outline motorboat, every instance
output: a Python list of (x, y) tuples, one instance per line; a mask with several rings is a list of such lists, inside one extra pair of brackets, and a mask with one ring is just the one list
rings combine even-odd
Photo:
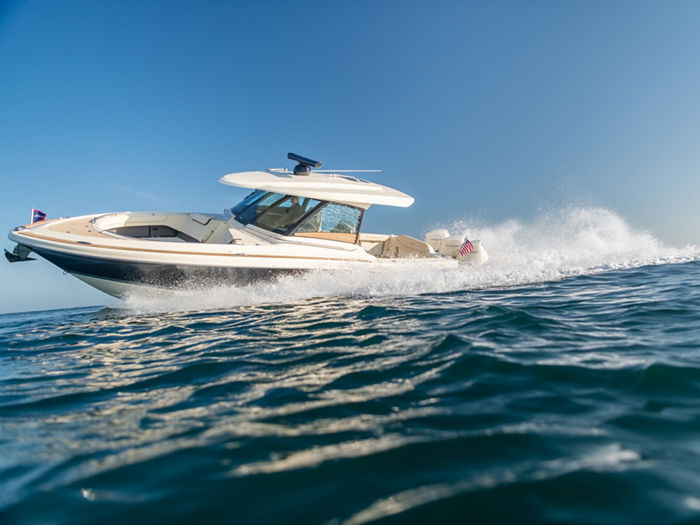
[(219, 285), (244, 285), (285, 275), (317, 270), (342, 270), (352, 266), (395, 265), (416, 260), (430, 264), (456, 265), (461, 263), (483, 264), (489, 256), (479, 240), (468, 241), (463, 235), (451, 235), (445, 230), (430, 231), (422, 241), (406, 235), (363, 233), (361, 228), (365, 212), (373, 205), (408, 207), (415, 201), (412, 197), (395, 189), (359, 178), (355, 172), (320, 170), (321, 162), (291, 153), (287, 157), (297, 163), (293, 170), (281, 168), (231, 173), (219, 178), (220, 183), (252, 190), (242, 201), (222, 214), (147, 212), (119, 212), (39, 221), (14, 228), (7, 237), (17, 244), (12, 252), (4, 251), (9, 262), (29, 261), (32, 252), (99, 290), (117, 297), (150, 289), (188, 289)]

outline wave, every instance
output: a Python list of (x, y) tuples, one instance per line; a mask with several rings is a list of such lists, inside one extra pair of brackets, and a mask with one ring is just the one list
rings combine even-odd
[(297, 301), (315, 297), (353, 297), (400, 296), (461, 291), (494, 287), (513, 286), (557, 280), (569, 277), (650, 265), (683, 263), (700, 259), (700, 248), (693, 245), (673, 247), (664, 244), (649, 233), (634, 228), (615, 212), (600, 207), (567, 207), (542, 213), (531, 221), (507, 220), (496, 224), (470, 225), (463, 221), (452, 224), (450, 230), (482, 241), (489, 254), (489, 263), (478, 267), (464, 265), (450, 269), (429, 267), (418, 259), (401, 266), (401, 272), (391, 268), (352, 267), (340, 279), (337, 272), (316, 271), (300, 276), (288, 276), (272, 282), (254, 284), (246, 287), (224, 286), (165, 294), (153, 292), (130, 295), (116, 305), (134, 311), (174, 311), (228, 308), (232, 306)]

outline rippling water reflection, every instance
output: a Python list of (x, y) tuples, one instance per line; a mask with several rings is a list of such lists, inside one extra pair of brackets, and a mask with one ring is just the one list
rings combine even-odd
[(0, 522), (41, 523), (256, 521), (363, 523), (381, 518), (418, 521), (533, 522), (677, 522), (700, 519), (700, 419), (697, 408), (700, 386), (700, 266), (698, 262), (615, 271), (519, 287), (384, 298), (325, 298), (211, 311), (138, 313), (117, 309), (88, 309), (2, 316), (0, 332)]

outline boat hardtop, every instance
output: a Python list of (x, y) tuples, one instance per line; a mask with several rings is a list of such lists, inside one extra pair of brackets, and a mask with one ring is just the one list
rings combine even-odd
[(329, 201), (350, 204), (367, 209), (372, 204), (402, 207), (410, 207), (414, 201), (413, 197), (392, 188), (364, 180), (348, 174), (311, 172), (306, 175), (299, 175), (292, 172), (276, 170), (250, 171), (232, 173), (219, 178), (220, 183), (239, 187), (264, 190), (275, 193), (307, 197), (324, 201)]

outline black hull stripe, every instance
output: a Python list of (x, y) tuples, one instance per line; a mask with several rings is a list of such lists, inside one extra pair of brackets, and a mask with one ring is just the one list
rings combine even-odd
[(272, 280), (282, 275), (301, 274), (305, 270), (262, 268), (236, 268), (165, 264), (118, 260), (87, 256), (78, 256), (41, 248), (32, 250), (68, 273), (127, 283), (172, 288), (189, 288), (193, 286), (230, 285), (247, 285), (255, 282)]

